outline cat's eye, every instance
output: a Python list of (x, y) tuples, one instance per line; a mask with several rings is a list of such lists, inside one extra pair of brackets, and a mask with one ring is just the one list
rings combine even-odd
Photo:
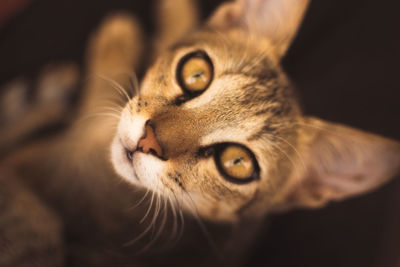
[(177, 80), (179, 84), (186, 94), (192, 97), (200, 94), (207, 89), (211, 82), (213, 77), (213, 68), (212, 63), (210, 59), (207, 54), (203, 51), (197, 51), (188, 54), (182, 58), (178, 65), (177, 72)]
[(232, 182), (239, 183), (247, 183), (259, 178), (259, 167), (257, 163), (256, 159), (253, 153), (247, 148), (245, 146), (233, 143), (224, 143), (218, 145), (215, 150), (214, 154), (214, 158), (218, 169), (222, 176)]

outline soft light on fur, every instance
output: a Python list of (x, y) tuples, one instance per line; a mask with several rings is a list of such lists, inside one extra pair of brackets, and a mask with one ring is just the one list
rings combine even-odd
[[(332, 200), (337, 200), (373, 189), (394, 175), (400, 164), (400, 147), (398, 143), (366, 133), (303, 116), (296, 101), (293, 87), (280, 67), (279, 62), (296, 32), (308, 1), (283, 1), (275, 0), (253, 1), (249, 0), (233, 2), (222, 6), (212, 18), (207, 26), (179, 41), (157, 59), (145, 76), (139, 94), (128, 103), (123, 111), (112, 148), (112, 158), (116, 171), (123, 177), (136, 184), (164, 194), (167, 198), (172, 195), (187, 203), (189, 198), (193, 203), (184, 206), (210, 220), (235, 221), (243, 217), (261, 217), (271, 210), (281, 210), (297, 206), (318, 207)], [(197, 154), (202, 148), (224, 142), (234, 142), (245, 146), (253, 152), (260, 166), (260, 179), (246, 184), (236, 184), (225, 179), (219, 172), (212, 157), (201, 157)], [(176, 79), (178, 62), (187, 54), (199, 50), (204, 51), (211, 59), (214, 70), (214, 77), (209, 87), (202, 94), (177, 105), (177, 100), (184, 93)], [(154, 127), (156, 138), (164, 152), (165, 160), (135, 150), (148, 122)], [(126, 159), (124, 147), (134, 151), (133, 161)]]
[[(298, 207), (317, 208), (329, 203), (374, 190), (400, 171), (400, 146), (398, 142), (340, 125), (303, 115), (292, 84), (280, 66), (280, 61), (296, 33), (308, 2), (304, 0), (238, 0), (222, 5), (204, 26), (191, 34), (187, 33), (197, 22), (196, 15), (190, 13), (194, 6), (190, 0), (163, 0), (157, 8), (159, 12), (168, 12), (159, 16), (159, 35), (154, 54), (159, 55), (149, 68), (139, 87), (132, 72), (137, 71), (146, 54), (143, 40), (147, 39), (137, 21), (128, 14), (118, 14), (107, 18), (90, 41), (87, 66), (90, 78), (86, 81), (75, 123), (59, 132), (35, 139), (1, 160), (1, 170), (7, 170), (0, 178), (0, 206), (5, 208), (0, 216), (4, 226), (0, 232), (0, 240), (6, 240), (6, 246), (0, 246), (0, 265), (13, 266), (27, 262), (42, 266), (61, 266), (66, 264), (84, 266), (159, 266), (167, 264), (177, 266), (238, 266), (264, 224), (263, 218), (267, 213), (284, 211)], [(225, 142), (247, 148), (258, 162), (259, 176), (238, 184), (222, 173), (208, 148)], [(213, 66), (213, 78), (207, 89), (196, 97), (185, 95), (177, 79), (178, 64), (186, 55), (199, 50), (209, 58)], [(11, 136), (14, 143), (33, 128), (49, 122), (48, 113), (36, 112), (24, 115), (30, 109), (19, 98), (27, 88), (24, 82), (12, 98), (22, 105), (21, 109), (10, 109), (7, 113), (21, 118), (14, 126), (5, 138), (0, 138), (0, 147), (7, 147)], [(45, 88), (40, 96), (39, 107), (64, 107), (64, 98)], [(140, 145), (146, 140), (160, 148), (153, 151)], [(58, 117), (66, 117), (64, 109), (44, 109), (54, 111)], [(63, 77), (50, 70), (50, 76)], [(171, 3), (180, 4), (179, 8), (171, 8)], [(166, 243), (170, 246), (166, 249), (159, 249)], [(132, 88), (134, 92), (126, 92), (124, 88)], [(171, 24), (164, 21), (175, 19)]]

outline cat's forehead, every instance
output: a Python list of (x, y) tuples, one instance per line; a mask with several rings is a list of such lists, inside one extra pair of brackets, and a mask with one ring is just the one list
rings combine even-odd
[[(163, 53), (149, 70), (142, 84), (142, 93), (162, 105), (157, 105), (158, 112), (165, 113), (164, 107), (168, 106), (177, 110), (178, 114), (182, 110), (191, 110), (198, 114), (203, 114), (216, 119), (211, 121), (207, 119), (207, 125), (212, 125), (218, 129), (223, 129), (232, 124), (234, 129), (239, 124), (243, 126), (249, 122), (250, 128), (259, 129), (253, 125), (263, 125), (268, 118), (285, 116), (292, 111), (295, 106), (292, 92), (289, 82), (281, 69), (269, 52), (267, 43), (254, 39), (250, 36), (234, 32), (227, 34), (205, 29), (186, 38)], [(174, 107), (173, 102), (184, 93), (177, 80), (177, 74), (179, 63), (187, 55), (199, 50), (204, 51), (210, 59), (214, 73), (213, 78), (208, 88), (198, 96), (186, 101), (182, 106)], [(256, 123), (248, 118), (257, 118)]]
[(260, 66), (262, 62), (262, 66), (263, 70), (274, 69), (278, 66), (278, 62), (275, 58), (272, 48), (268, 40), (261, 39), (239, 30), (233, 30), (223, 33), (209, 28), (205, 28), (185, 38), (171, 47), (169, 51), (170, 55), (170, 62), (174, 63), (186, 54), (192, 51), (199, 50), (203, 50), (208, 54), (215, 65), (214, 67), (226, 72), (238, 72), (243, 71), (242, 68), (251, 61), (259, 60), (255, 65)]
[[(262, 65), (263, 69), (274, 69), (279, 65), (279, 61), (274, 53), (273, 47), (269, 41), (250, 34), (239, 29), (222, 32), (206, 27), (185, 36), (167, 49), (162, 51), (155, 62), (154, 66), (158, 68), (174, 67), (182, 57), (193, 51), (201, 50), (205, 51), (216, 66), (218, 68), (228, 71), (237, 72), (242, 67), (250, 61), (255, 61), (257, 58)], [(261, 64), (254, 64), (259, 66)]]
[[(269, 43), (265, 40), (261, 40), (242, 32), (232, 31), (227, 33), (223, 33), (207, 28), (188, 36), (165, 51), (160, 55), (148, 72), (143, 82), (143, 90), (145, 94), (149, 89), (152, 95), (160, 93), (167, 98), (172, 99), (182, 93), (176, 80), (179, 62), (189, 54), (198, 51), (202, 51), (207, 54), (211, 61), (214, 75), (214, 81), (223, 80), (230, 85), (230, 90), (225, 90), (223, 94), (238, 93), (234, 90), (247, 84), (251, 86), (262, 81), (273, 80), (282, 72), (270, 49)], [(214, 90), (216, 86), (210, 86)]]

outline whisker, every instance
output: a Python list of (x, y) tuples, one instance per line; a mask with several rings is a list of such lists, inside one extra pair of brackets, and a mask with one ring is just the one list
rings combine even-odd
[(140, 221), (139, 223), (141, 224), (146, 219), (149, 214), (151, 208), (153, 204), (154, 199), (154, 195), (155, 193), (156, 192), (152, 191), (152, 195), (149, 206), (144, 216)]
[[(132, 240), (124, 244), (123, 246), (128, 246), (132, 245), (141, 239), (152, 229), (153, 229), (157, 218), (158, 217), (154, 216), (153, 217), (150, 223), (141, 234), (140, 234), (135, 238)], [(154, 190), (153, 192), (150, 204), (148, 209), (145, 215), (139, 223), (141, 224), (148, 215), (152, 207), (152, 206), (154, 199)], [(141, 250), (137, 252), (137, 255), (145, 251), (142, 248)], [(154, 208), (157, 209), (157, 207)], [(152, 242), (151, 240), (150, 243)]]
[(112, 107), (102, 107), (100, 108), (106, 111), (112, 111), (118, 113), (116, 114), (120, 114), (122, 110), (123, 109), (119, 110)]
[(129, 77), (129, 81), (131, 86), (133, 90), (133, 92), (135, 95), (139, 95), (140, 94), (140, 90), (138, 78), (136, 74), (137, 73), (133, 71)]
[(176, 239), (176, 241), (180, 240), (183, 234), (184, 230), (184, 224), (185, 226), (184, 218), (182, 210), (182, 203), (180, 203), (175, 193), (173, 191), (174, 198), (175, 204), (176, 202), (177, 212), (179, 216), (179, 220), (181, 224), (181, 225), (178, 232)]
[(122, 72), (121, 74), (125, 75), (128, 77), (128, 81), (130, 86), (129, 85), (129, 90), (132, 96), (132, 97), (138, 95), (140, 90), (138, 78), (135, 71), (131, 70), (133, 71), (127, 72), (129, 71)]
[(161, 221), (161, 223), (159, 227), (154, 238), (154, 240), (156, 240), (160, 237), (162, 232), (164, 229), (167, 219), (168, 215), (167, 208), (167, 201), (164, 199), (162, 198), (160, 199), (164, 201), (163, 209), (162, 207), (163, 215)]
[(172, 239), (176, 236), (178, 224), (177, 226), (177, 215), (176, 210), (174, 204), (173, 204), (170, 196), (168, 196), (168, 200), (171, 207), (173, 218), (173, 226), (171, 234), (171, 239)]
[(187, 196), (188, 197), (193, 208), (193, 211), (191, 208), (190, 210), (192, 214), (196, 220), (206, 239), (212, 249), (218, 256), (219, 257), (221, 257), (221, 254), (214, 241), (201, 218), (199, 214), (197, 206), (190, 195), (186, 190), (184, 190), (185, 196)]
[(304, 169), (305, 171), (306, 169), (306, 165), (303, 159), (303, 158), (297, 149), (289, 142), (285, 139), (281, 137), (275, 135), (272, 137), (277, 138), (281, 140), (290, 146), (294, 151), (297, 155)]
[(242, 56), (238, 64), (237, 64), (241, 70), (243, 67), (243, 65), (245, 61), (247, 58), (249, 47), (250, 40), (251, 36), (248, 36), (246, 40), (246, 43), (245, 48), (242, 54)]
[(177, 238), (177, 241), (181, 239), (183, 235), (184, 231), (185, 222), (182, 210), (182, 208), (179, 208), (179, 214), (181, 225)]
[[(298, 172), (300, 171), (294, 167), (296, 167), (296, 165), (293, 159), (280, 147), (276, 144), (272, 142), (270, 144), (283, 154), (286, 156), (286, 157), (291, 163), (294, 169)], [(299, 172), (297, 176), (300, 177)]]
[(124, 106), (120, 101), (116, 99), (117, 100), (113, 101), (115, 99), (110, 98), (106, 100), (103, 100), (99, 101), (99, 106), (98, 108), (100, 108), (104, 106), (102, 105), (106, 106), (118, 108), (121, 110), (123, 110)]
[[(161, 209), (161, 204), (160, 195), (158, 191), (157, 190), (156, 197), (156, 205), (155, 210), (153, 216), (152, 222), (156, 223), (154, 222), (156, 221)], [(154, 233), (154, 227), (152, 230), (152, 236)]]
[(263, 60), (264, 60), (269, 51), (265, 51), (260, 53), (255, 57), (257, 59), (251, 63), (253, 64), (246, 65), (244, 68), (243, 66), (243, 72), (248, 72), (252, 70)]
[(276, 144), (272, 143), (269, 143), (276, 148), (282, 153), (286, 156), (293, 166), (294, 167), (296, 166), (294, 160), (281, 148)]
[(150, 189), (147, 189), (145, 193), (141, 199), (136, 204), (129, 209), (131, 210), (137, 208), (146, 198), (148, 195), (150, 191)]
[(324, 131), (332, 135), (339, 137), (343, 137), (343, 136), (326, 128), (325, 128), (322, 126), (318, 126), (311, 124), (299, 122), (295, 122), (294, 125), (306, 126), (307, 127), (319, 130)]
[(148, 225), (142, 233), (132, 240), (127, 242), (123, 245), (125, 247), (130, 246), (134, 244), (141, 239), (151, 230), (154, 225), (152, 223)]
[(155, 210), (152, 221), (151, 222), (149, 226), (152, 230), (152, 235), (154, 235), (154, 231), (155, 225), (161, 211), (163, 211), (163, 215), (161, 220), (161, 224), (158, 228), (155, 234), (152, 238), (149, 243), (145, 245), (142, 249), (138, 251), (138, 255), (139, 254), (147, 250), (158, 240), (161, 235), (161, 234), (164, 229), (167, 218), (167, 203), (165, 200), (163, 205), (161, 204), (164, 199), (163, 198), (161, 194), (160, 186), (160, 182), (158, 179), (158, 183), (155, 189), (157, 198)]
[(96, 76), (110, 83), (114, 89), (116, 89), (121, 95), (126, 97), (127, 101), (130, 101), (131, 98), (123, 87), (118, 83), (112, 79), (109, 78), (102, 75), (97, 74)]
[(119, 121), (120, 120), (120, 116), (112, 113), (100, 113), (102, 112), (98, 113), (88, 114), (88, 115), (81, 118), (76, 121), (77, 124), (79, 124), (91, 119), (101, 117), (107, 117), (115, 119), (118, 119), (115, 121)]

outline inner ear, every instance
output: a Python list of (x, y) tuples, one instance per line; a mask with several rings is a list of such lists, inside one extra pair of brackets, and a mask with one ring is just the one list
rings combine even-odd
[(285, 189), (277, 199), (276, 206), (282, 209), (286, 209), (298, 206), (307, 207), (319, 207), (333, 200), (340, 200), (374, 190), (400, 172), (400, 143), (389, 139), (341, 125), (327, 122), (314, 118), (308, 118), (301, 122), (301, 132), (299, 142), (299, 153), (302, 160), (296, 166)]
[(222, 31), (236, 28), (240, 28), (250, 33), (269, 40), (275, 49), (277, 56), (282, 57), (288, 48), (298, 29), (310, 0), (238, 0), (233, 2), (223, 4), (214, 14), (209, 21), (210, 26)]

